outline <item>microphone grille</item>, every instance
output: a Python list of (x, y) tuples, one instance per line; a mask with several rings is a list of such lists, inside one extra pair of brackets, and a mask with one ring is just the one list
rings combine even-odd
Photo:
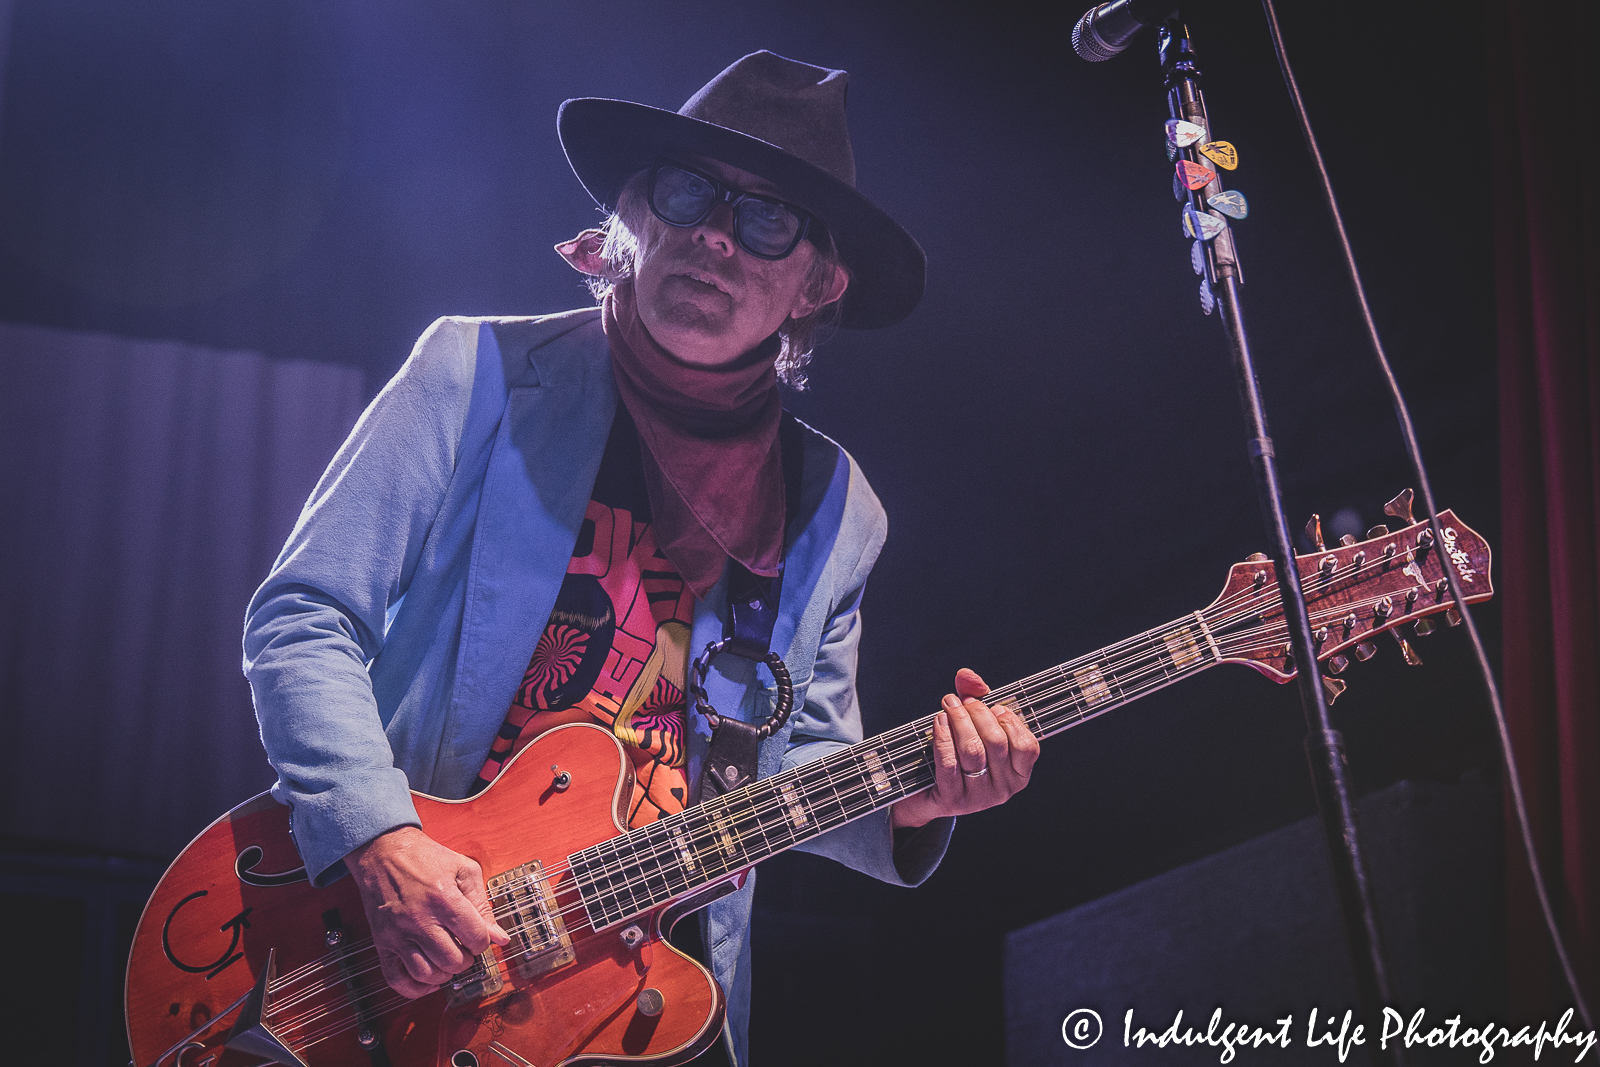
[(1092, 62), (1100, 62), (1108, 60), (1119, 54), (1122, 49), (1112, 47), (1102, 40), (1096, 31), (1094, 24), (1095, 17), (1105, 5), (1099, 5), (1086, 12), (1074, 26), (1071, 33), (1072, 48), (1082, 59)]

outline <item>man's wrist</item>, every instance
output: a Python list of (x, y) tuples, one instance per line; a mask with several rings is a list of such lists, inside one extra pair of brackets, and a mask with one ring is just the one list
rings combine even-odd
[(893, 829), (902, 830), (916, 829), (925, 825), (935, 817), (936, 813), (930, 810), (927, 801), (927, 794), (923, 792), (900, 800), (891, 806), (891, 825)]

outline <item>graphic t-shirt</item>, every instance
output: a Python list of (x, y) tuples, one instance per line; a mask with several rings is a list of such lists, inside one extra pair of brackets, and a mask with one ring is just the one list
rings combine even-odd
[(653, 530), (637, 431), (624, 406), (618, 405), (590, 502), (556, 602), (520, 686), (472, 791), (482, 791), (520, 749), (554, 726), (578, 722), (596, 723), (612, 731), (632, 759), (638, 782), (627, 820), (635, 828), (683, 809), (686, 803), (685, 748), (685, 685), (694, 602), (692, 590), (658, 548)]

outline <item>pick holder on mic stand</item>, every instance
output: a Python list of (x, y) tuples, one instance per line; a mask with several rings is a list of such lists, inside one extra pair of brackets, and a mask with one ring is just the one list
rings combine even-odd
[[(1183, 23), (1175, 17), (1160, 24), (1160, 54), (1171, 119), (1200, 126), (1202, 135), (1169, 142), (1181, 184), (1187, 185), (1184, 227), (1196, 241), (1196, 271), (1204, 270), (1201, 303), (1209, 315), (1208, 297), (1214, 297), (1226, 335), (1251, 436), (1248, 443), (1262, 517), (1272, 537), (1271, 555), (1291, 637), (1291, 651), (1308, 730), (1306, 743), (1313, 786), (1333, 868), (1363, 1021), (1371, 1028), (1381, 1024), (1383, 1006), (1393, 1003), (1369, 881), (1358, 841), (1353, 798), (1341, 736), (1332, 726), (1283, 502), (1273, 448), (1246, 333), (1238, 290), (1242, 280), (1237, 252), (1225, 219), (1210, 208), (1209, 199), (1222, 193), (1216, 173), (1198, 189), (1182, 181), (1184, 173), (1203, 178), (1197, 147), (1211, 150), (1206, 157), (1228, 168), (1238, 159), (1231, 146), (1213, 141), (1193, 46)], [(1237, 219), (1242, 198), (1232, 193), (1223, 210)], [(1398, 1042), (1387, 1052), (1393, 1063), (1404, 1063)], [(1377, 1034), (1368, 1029), (1368, 1047), (1376, 1058), (1384, 1055), (1373, 1044)]]

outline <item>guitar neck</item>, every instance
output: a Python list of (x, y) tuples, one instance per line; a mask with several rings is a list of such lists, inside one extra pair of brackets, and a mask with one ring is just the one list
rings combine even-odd
[[(569, 856), (569, 863), (593, 927), (601, 929), (682, 897), (933, 785), (934, 773), (929, 740), (933, 717), (926, 716), (850, 747), (689, 808)], [(1203, 613), (1197, 612), (991, 692), (986, 701), (1007, 704), (1043, 739), (1221, 662), (1221, 654)]]

